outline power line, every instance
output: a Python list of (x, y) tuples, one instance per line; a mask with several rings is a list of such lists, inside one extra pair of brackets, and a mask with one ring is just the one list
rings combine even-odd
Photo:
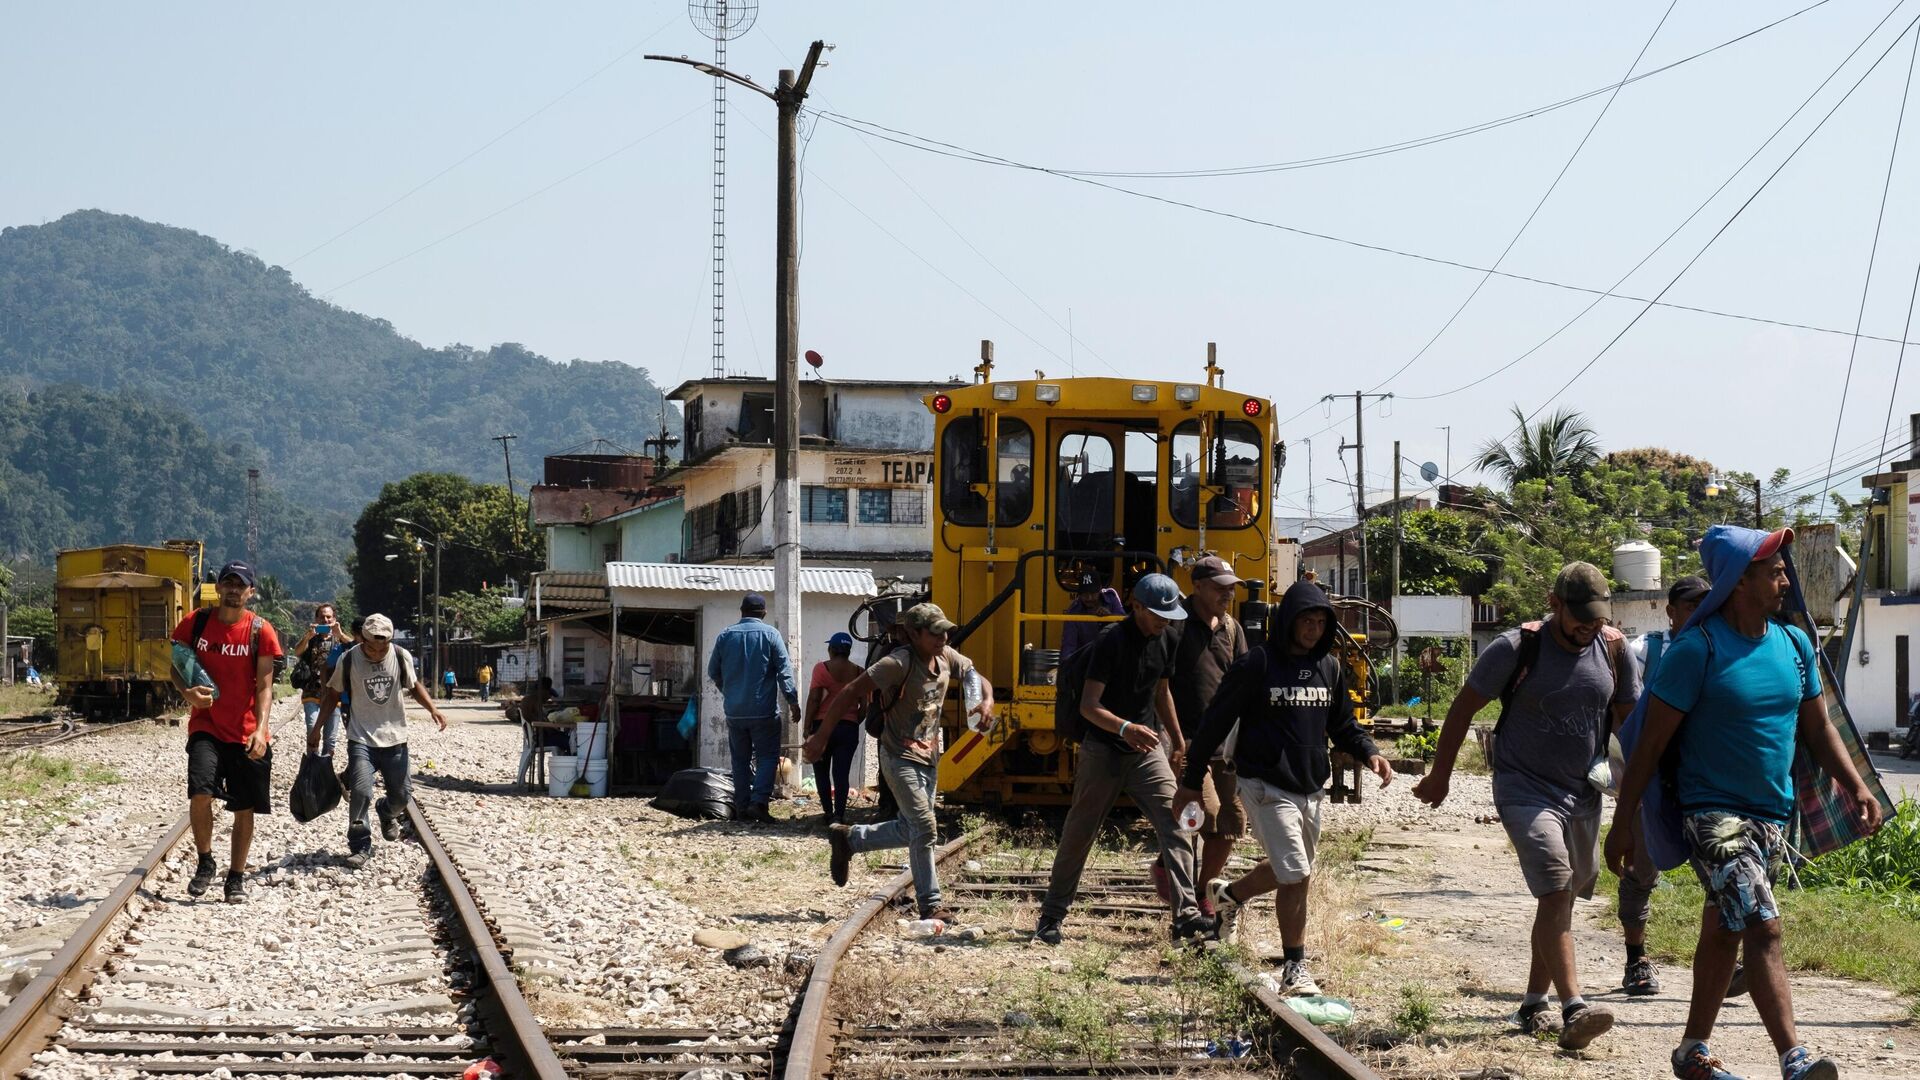
[(509, 127), (376, 210), (288, 262), (285, 267), (290, 268), (364, 226), (514, 133), (640, 49), (677, 21), (677, 17), (663, 24), (654, 31)]
[[(857, 128), (872, 137), (926, 153), (979, 164), (1043, 174), (1190, 211), (1335, 244), (1411, 260), (1569, 291), (1730, 319), (1841, 336), (1852, 336), (1849, 330), (1671, 302), (1488, 267), (1459, 260), (1345, 237), (1155, 194), (1016, 161), (998, 159), (971, 151), (955, 152), (941, 149), (946, 143), (838, 113), (824, 112), (817, 114), (844, 127)], [(1863, 339), (1897, 343), (1897, 339), (1862, 334)]]
[[(1845, 68), (1901, 6), (1897, 2), (1860, 41), (1740, 165), (1730, 172), (1724, 180), (1643, 257), (1618, 277), (1607, 292), (1614, 292), (1656, 256), (1702, 213), (1763, 153)], [(1607, 296), (1598, 296), (1541, 340), (1508, 362), (1478, 377), (1450, 389), (1430, 394), (1404, 395), (1410, 400), (1436, 400), (1460, 393), (1482, 384), (1520, 364), (1551, 343), (1593, 311)]]
[[(1913, 77), (1915, 59), (1920, 57), (1920, 33), (1916, 33), (1914, 49), (1910, 54), (1909, 69), (1905, 80), (1894, 133), (1889, 149), (1883, 187), (1862, 286), (1855, 326), (1855, 336), (1849, 351), (1841, 398), (1837, 411), (1828, 464), (1830, 472), (1840, 435), (1859, 343), (1858, 333), (1863, 323), (1891, 184)], [(1826, 489), (1822, 489), (1821, 502), (1825, 501)]]
[(1485, 287), (1540, 213), (1610, 110), (1620, 90), (1630, 78), (1679, 1), (1671, 0), (1668, 7), (1630, 64), (1621, 82), (1617, 83), (1581, 138), (1535, 205), (1489, 268), (1480, 278), (1461, 303), (1415, 354), (1370, 389), (1375, 392), (1396, 378), (1427, 354), (1464, 313)]

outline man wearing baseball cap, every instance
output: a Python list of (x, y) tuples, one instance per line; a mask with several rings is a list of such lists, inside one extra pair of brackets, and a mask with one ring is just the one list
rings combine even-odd
[[(1211, 554), (1194, 562), (1191, 572), (1192, 589), (1183, 602), (1189, 616), (1170, 629), (1172, 661), (1170, 683), (1176, 711), (1186, 735), (1192, 737), (1229, 668), (1249, 650), (1246, 633), (1231, 611), (1241, 580), (1225, 559)], [(1217, 915), (1214, 903), (1203, 893), (1207, 884), (1223, 872), (1236, 842), (1244, 835), (1247, 825), (1246, 808), (1238, 793), (1230, 740), (1222, 740), (1208, 761), (1199, 792), (1203, 815), (1196, 885), (1202, 892), (1196, 899), (1203, 914)], [(1156, 878), (1164, 878), (1164, 866), (1155, 863)]]
[(173, 681), (191, 707), (187, 751), (191, 828), (199, 860), (186, 891), (195, 898), (206, 893), (217, 870), (211, 849), (214, 797), (219, 794), (233, 817), (229, 866), (225, 881), (225, 898), (230, 904), (244, 901), (244, 873), (251, 844), (254, 814), (271, 812), (270, 713), (275, 660), (283, 651), (272, 624), (246, 608), (257, 583), (253, 567), (235, 560), (222, 567), (216, 579), (219, 606), (196, 611), (176, 625), (170, 639), (210, 677), (212, 686), (188, 680), (177, 662), (172, 669)]
[(1087, 727), (1076, 764), (1072, 803), (1065, 820), (1035, 932), (1035, 940), (1054, 946), (1063, 941), (1062, 927), (1096, 836), (1120, 795), (1128, 795), (1155, 828), (1170, 886), (1175, 941), (1212, 937), (1218, 924), (1199, 913), (1195, 894), (1193, 841), (1179, 830), (1174, 804), (1175, 770), (1183, 761), (1185, 744), (1169, 683), (1172, 665), (1166, 630), (1188, 617), (1177, 584), (1162, 573), (1142, 575), (1132, 590), (1132, 613), (1085, 648), (1091, 651), (1080, 699), (1080, 715)]
[[(400, 837), (398, 819), (410, 801), (410, 760), (403, 692), (409, 692), (442, 731), (448, 724), (419, 679), (412, 655), (392, 642), (394, 627), (389, 617), (376, 613), (367, 615), (361, 623), (360, 643), (344, 651), (335, 665), (321, 700), (321, 720), (308, 735), (308, 753), (318, 752), (321, 732), (327, 726), (343, 695), (350, 695), (353, 705), (347, 721), (349, 804), (346, 865), (357, 870), (371, 858), (372, 840), (366, 813), (371, 803), (377, 811), (384, 840), (395, 841)], [(373, 804), (373, 783), (376, 770), (384, 782), (385, 797)]]
[(1452, 769), (1474, 714), (1495, 698), (1503, 704), (1492, 747), (1493, 797), (1537, 907), (1532, 930), (1532, 958), (1523, 1002), (1513, 1021), (1528, 1035), (1556, 1027), (1547, 992), (1557, 988), (1561, 999), (1559, 1046), (1579, 1050), (1610, 1029), (1615, 1018), (1605, 1007), (1586, 1003), (1579, 986), (1572, 930), (1573, 898), (1590, 898), (1598, 881), (1601, 792), (1588, 780), (1595, 761), (1606, 754), (1610, 733), (1632, 708), (1640, 689), (1639, 672), (1622, 634), (1608, 625), (1612, 615), (1610, 584), (1605, 574), (1591, 564), (1573, 561), (1561, 569), (1551, 590), (1549, 619), (1507, 631), (1484, 648), (1447, 715), (1431, 772), (1414, 787), (1415, 796), (1436, 807), (1447, 797)]
[(1840, 787), (1866, 833), (1878, 828), (1884, 812), (1874, 792), (1860, 776), (1827, 715), (1814, 645), (1799, 627), (1775, 621), (1791, 587), (1785, 551), (1793, 538), (1791, 529), (1764, 531), (1717, 524), (1701, 543), (1701, 560), (1714, 584), (1663, 656), (1645, 706), (1644, 722), (1622, 733), (1633, 744), (1605, 853), (1610, 867), (1623, 874), (1635, 854), (1634, 831), (1649, 830), (1645, 845), (1656, 853), (1674, 839), (1666, 830), (1674, 823), (1661, 806), (1641, 806), (1670, 746), (1674, 749), (1672, 799), (1678, 803), (1678, 834), (1707, 899), (1693, 965), (1693, 992), (1683, 1037), (1671, 1056), (1673, 1075), (1682, 1080), (1739, 1080), (1713, 1056), (1707, 1045), (1742, 947), (1753, 1004), (1775, 1047), (1784, 1080), (1833, 1080), (1839, 1069), (1830, 1058), (1816, 1058), (1798, 1039), (1782, 956), (1782, 926), (1774, 886), (1787, 854), (1786, 826), (1796, 807), (1792, 761), (1802, 747)]
[(713, 643), (707, 668), (708, 678), (722, 691), (729, 742), (735, 819), (771, 822), (770, 805), (780, 755), (781, 733), (779, 702), (783, 697), (794, 716), (801, 712), (788, 647), (778, 630), (766, 622), (767, 602), (763, 595), (752, 593), (743, 596), (740, 620), (721, 631)]

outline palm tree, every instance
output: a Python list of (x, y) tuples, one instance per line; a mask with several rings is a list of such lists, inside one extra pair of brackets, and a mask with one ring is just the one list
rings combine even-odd
[(1526, 414), (1516, 405), (1510, 408), (1517, 425), (1511, 443), (1504, 440), (1490, 440), (1482, 445), (1470, 463), (1471, 467), (1497, 475), (1510, 488), (1518, 482), (1537, 479), (1551, 481), (1556, 478), (1570, 476), (1588, 469), (1600, 460), (1601, 452), (1597, 434), (1579, 411), (1562, 408), (1536, 424), (1529, 424)]

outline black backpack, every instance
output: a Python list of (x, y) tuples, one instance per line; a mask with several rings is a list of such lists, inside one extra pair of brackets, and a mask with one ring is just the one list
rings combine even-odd
[(1081, 698), (1093, 654), (1124, 622), (1115, 622), (1104, 627), (1094, 639), (1073, 652), (1060, 665), (1055, 680), (1055, 725), (1057, 734), (1062, 741), (1074, 744), (1084, 741), (1089, 725), (1081, 713)]

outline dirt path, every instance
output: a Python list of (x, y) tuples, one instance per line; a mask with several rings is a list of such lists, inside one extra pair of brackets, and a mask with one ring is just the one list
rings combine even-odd
[[(1668, 1057), (1684, 1025), (1692, 971), (1677, 965), (1661, 966), (1662, 994), (1629, 1000), (1618, 987), (1626, 952), (1605, 897), (1576, 906), (1576, 946), (1587, 999), (1609, 1006), (1618, 1018), (1614, 1030), (1577, 1059), (1512, 1033), (1505, 1020), (1517, 1006), (1529, 960), (1528, 933), (1534, 908), (1500, 825), (1465, 822), (1412, 830), (1379, 831), (1359, 866), (1361, 887), (1377, 909), (1406, 918), (1405, 943), (1387, 962), (1389, 978), (1424, 979), (1437, 999), (1453, 998), (1453, 1028), (1518, 1075), (1643, 1078), (1669, 1076)], [(1906, 1005), (1890, 990), (1843, 980), (1795, 974), (1791, 980), (1801, 1038), (1838, 1061), (1847, 1080), (1920, 1077), (1920, 1034), (1906, 1019)], [(1762, 1080), (1778, 1075), (1777, 1057), (1749, 1000), (1737, 999), (1722, 1012), (1712, 1044), (1716, 1054), (1740, 1075)], [(1784, 896), (1789, 934), (1792, 930), (1792, 897)]]

